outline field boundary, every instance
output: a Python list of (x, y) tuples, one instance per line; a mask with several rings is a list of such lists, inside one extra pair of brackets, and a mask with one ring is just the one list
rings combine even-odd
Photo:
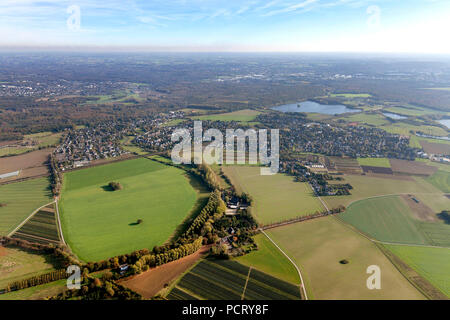
[[(438, 300), (448, 300), (447, 296), (444, 294), (430, 282), (425, 278), (423, 277), (411, 267), (406, 263), (398, 256), (390, 250), (379, 243), (374, 243), (379, 249), (394, 266), (411, 284), (429, 300), (436, 300), (433, 298), (436, 294)], [(422, 287), (420, 282), (427, 284), (434, 289), (434, 292), (429, 292), (426, 287)], [(410, 273), (409, 275), (406, 273)], [(417, 281), (414, 280), (421, 280)]]
[(7, 237), (11, 237), (15, 233), (29, 220), (41, 209), (45, 207), (54, 203), (56, 202), (54, 201), (51, 202), (46, 204), (40, 207), (35, 210), (23, 221), (12, 231), (7, 235)]
[(299, 275), (301, 282), (300, 286), (301, 286), (303, 293), (304, 294), (300, 296), (302, 296), (306, 299), (304, 300), (308, 300), (307, 291), (306, 293), (305, 283), (304, 281), (300, 270), (293, 260), (272, 240), (264, 230), (260, 229), (261, 232), (278, 248), (283, 255), (285, 255), (288, 260), (293, 264), (297, 271)]

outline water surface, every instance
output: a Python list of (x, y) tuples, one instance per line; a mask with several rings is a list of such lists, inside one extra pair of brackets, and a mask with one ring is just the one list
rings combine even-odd
[(293, 112), (318, 113), (331, 115), (347, 113), (353, 113), (360, 112), (362, 110), (349, 108), (343, 105), (326, 105), (311, 101), (305, 101), (298, 103), (292, 104), (288, 104), (272, 107), (271, 109), (283, 112)]

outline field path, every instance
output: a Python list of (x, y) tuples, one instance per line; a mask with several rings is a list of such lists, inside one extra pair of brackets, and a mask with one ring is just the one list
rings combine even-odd
[(247, 276), (245, 285), (243, 291), (241, 298), (241, 300), (244, 300), (245, 294), (245, 293), (247, 286), (250, 275), (252, 268), (253, 267), (249, 267), (248, 275)]
[(58, 230), (60, 237), (61, 242), (65, 245), (66, 245), (66, 243), (63, 234), (61, 224), (59, 209), (58, 204), (58, 200), (55, 200), (56, 213), (56, 217), (58, 226)]
[(305, 287), (305, 283), (303, 280), (303, 278), (300, 270), (293, 260), (272, 240), (264, 230), (260, 229), (261, 232), (272, 242), (289, 261), (293, 264), (297, 271), (299, 275), (301, 282), (301, 284), (300, 284), (304, 294), (305, 300), (309, 300), (308, 299), (307, 293)]
[(12, 231), (6, 236), (10, 237), (18, 230), (30, 219), (41, 209), (51, 204), (55, 203), (55, 201), (53, 201), (51, 202), (46, 204), (40, 207), (35, 210), (23, 221)]

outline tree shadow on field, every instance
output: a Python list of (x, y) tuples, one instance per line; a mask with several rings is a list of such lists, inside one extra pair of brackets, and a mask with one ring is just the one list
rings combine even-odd
[(442, 211), (442, 212), (437, 214), (437, 217), (441, 220), (446, 224), (450, 224), (450, 211)]
[(105, 185), (100, 187), (102, 188), (102, 189), (107, 192), (112, 192), (115, 190), (109, 185)]
[(140, 224), (137, 222), (133, 222), (128, 224), (130, 226), (136, 226)]

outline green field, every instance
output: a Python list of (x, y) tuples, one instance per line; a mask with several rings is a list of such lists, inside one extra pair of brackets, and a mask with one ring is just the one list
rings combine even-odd
[(388, 158), (358, 158), (357, 160), (360, 166), (368, 166), (381, 167), (390, 168), (391, 166)]
[(348, 116), (344, 118), (346, 121), (353, 122), (363, 123), (376, 126), (388, 124), (390, 122), (389, 121), (385, 119), (385, 117), (379, 114), (358, 113)]
[(199, 120), (222, 121), (229, 121), (250, 122), (254, 120), (255, 120), (256, 116), (262, 113), (254, 110), (246, 109), (245, 110), (241, 110), (228, 113), (217, 114), (200, 116), (192, 117), (192, 119)]
[(237, 258), (235, 259), (240, 263), (255, 268), (280, 279), (296, 284), (300, 284), (300, 279), (297, 271), (290, 261), (275, 247), (269, 239), (262, 234), (260, 234), (254, 237), (254, 238), (258, 246), (258, 250)]
[(16, 227), (35, 210), (41, 206), (51, 202), (52, 198), (49, 188), (49, 182), (47, 178), (40, 178), (31, 180), (3, 185), (0, 185), (0, 203), (5, 204), (5, 206), (0, 208), (0, 235), (6, 235)]
[(181, 279), (174, 288), (175, 292), (168, 295), (168, 299), (191, 299), (188, 297), (196, 297), (200, 299), (213, 300), (240, 300), (243, 296), (245, 300), (295, 300), (300, 299), (300, 290), (298, 286), (291, 284), (270, 276), (266, 274), (233, 261), (225, 260), (203, 260), (187, 273)]
[[(47, 255), (30, 253), (21, 249), (8, 247), (2, 249), (0, 257), (0, 289), (5, 288), (8, 284), (18, 280), (35, 276), (55, 270), (55, 268), (60, 268), (60, 262), (51, 255)], [(1, 300), (2, 295), (0, 295)]]
[(66, 279), (60, 280), (41, 285), (28, 288), (0, 295), (0, 300), (40, 300), (44, 299), (48, 297), (54, 296), (59, 294), (66, 290), (67, 290)]
[(347, 208), (346, 212), (339, 215), (340, 218), (354, 226), (361, 231), (367, 234), (371, 237), (381, 241), (414, 244), (427, 244), (427, 239), (419, 230), (418, 225), (414, 219), (408, 206), (399, 196), (388, 196), (362, 200), (354, 203)]
[[(95, 261), (145, 248), (151, 248), (156, 245), (161, 245), (172, 235), (177, 227), (183, 221), (195, 204), (197, 196), (196, 192), (190, 184), (183, 170), (167, 166), (145, 158), (141, 158), (65, 173), (60, 205), (63, 233), (72, 250), (84, 261)], [(107, 188), (107, 184), (112, 181), (118, 182), (123, 186), (123, 190), (111, 191)], [(143, 224), (136, 224), (137, 219), (143, 219)]]
[(402, 135), (411, 136), (411, 131), (420, 131), (428, 135), (435, 136), (448, 136), (448, 131), (440, 127), (427, 125), (414, 125), (403, 122), (398, 122), (388, 125), (383, 125), (378, 128), (385, 130), (390, 133)]
[(426, 179), (426, 180), (440, 190), (445, 193), (450, 193), (450, 172), (447, 172), (442, 170), (438, 170), (431, 176), (427, 178)]
[(261, 224), (268, 224), (300, 216), (312, 214), (318, 211), (325, 211), (318, 198), (314, 196), (312, 190), (307, 183), (294, 182), (293, 177), (282, 174), (267, 176), (260, 174), (260, 167), (252, 166), (223, 166), (224, 172), (229, 178), (238, 191), (243, 191), (251, 195), (254, 201), (252, 205), (255, 217)]
[(444, 248), (414, 247), (410, 246), (388, 245), (384, 245), (402, 260), (415, 270), (419, 274), (426, 279), (450, 298), (450, 249)]
[(450, 226), (443, 223), (435, 222), (421, 221), (415, 218), (413, 213), (407, 204), (398, 196), (387, 196), (362, 200), (354, 203), (348, 207), (345, 213), (339, 215), (339, 218), (350, 224), (371, 237), (380, 241), (397, 243), (425, 245), (446, 246), (450, 246)]
[[(294, 260), (302, 272), (308, 294), (310, 299), (414, 299), (424, 299), (423, 295), (413, 287), (374, 244), (362, 236), (356, 233), (333, 217), (324, 217), (273, 229), (267, 232), (271, 238)], [(366, 271), (369, 265), (376, 265), (380, 267), (382, 276), (380, 290), (369, 290), (365, 284), (369, 276)], [(349, 260), (348, 264), (339, 263), (344, 259)]]

